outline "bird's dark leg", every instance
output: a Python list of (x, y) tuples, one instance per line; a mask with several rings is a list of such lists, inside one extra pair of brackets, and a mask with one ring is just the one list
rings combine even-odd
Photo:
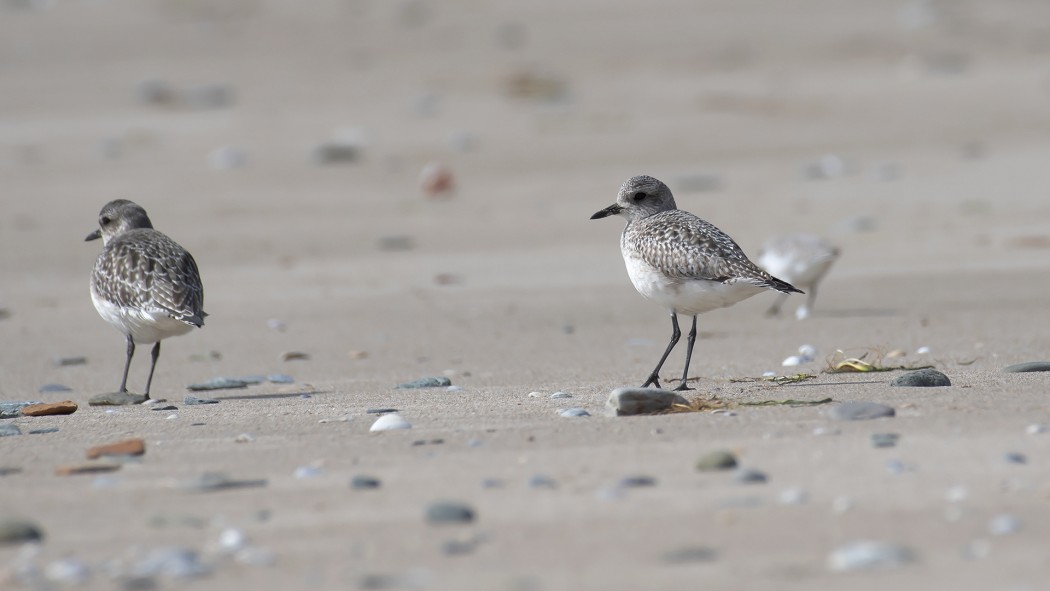
[(673, 331), (670, 341), (666, 349), (652, 373), (641, 387), (647, 387), (653, 385), (660, 389), (659, 376), (659, 371), (670, 353), (679, 340), (681, 335), (676, 312), (671, 312)]
[(144, 395), (147, 400), (149, 399), (150, 389), (155, 367), (158, 359), (159, 358), (161, 342), (157, 340), (151, 351), (151, 365), (146, 384)]
[(781, 307), (784, 302), (787, 298), (788, 294), (780, 293), (777, 297), (772, 306), (767, 310), (766, 315), (771, 316), (775, 316), (779, 315)]
[(691, 329), (687, 338), (687, 352), (684, 369), (681, 382), (679, 386), (675, 388), (675, 391), (682, 391), (693, 390), (687, 386), (688, 371), (694, 344), (697, 332), (697, 316), (693, 316)]
[(126, 393), (127, 389), (126, 385), (130, 367), (130, 364), (135, 351), (135, 345), (131, 335), (127, 335), (126, 361), (119, 390), (120, 393)]

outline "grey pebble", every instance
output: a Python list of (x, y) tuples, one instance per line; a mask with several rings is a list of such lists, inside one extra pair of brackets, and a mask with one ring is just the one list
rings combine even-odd
[(717, 553), (713, 549), (702, 546), (689, 546), (667, 551), (662, 556), (662, 560), (666, 563), (675, 565), (680, 564), (689, 564), (710, 562), (716, 559)]
[(866, 420), (878, 418), (895, 416), (895, 410), (889, 406), (877, 403), (862, 401), (848, 401), (831, 407), (827, 412), (827, 416), (832, 419), (845, 421)]
[(292, 376), (285, 374), (270, 374), (266, 376), (267, 380), (272, 383), (283, 384), (290, 384), (296, 382)]
[(396, 385), (394, 389), (416, 389), (440, 387), (446, 387), (451, 385), (451, 380), (447, 377), (442, 376), (440, 377), (430, 377), (422, 378), (412, 381)]
[(642, 475), (638, 475), (634, 476), (630, 476), (622, 478), (617, 485), (622, 488), (631, 488), (652, 487), (657, 485), (655, 478)]
[(2, 477), (14, 474), (21, 473), (23, 468), (16, 467), (12, 467), (0, 466), (0, 477)]
[(193, 396), (185, 396), (183, 403), (188, 406), (191, 405), (196, 405), (217, 404), (220, 402), (218, 399), (206, 398), (200, 398)]
[(676, 404), (688, 404), (688, 400), (673, 392), (659, 389), (643, 388), (619, 388), (611, 392), (606, 403), (607, 413), (611, 416), (624, 416), (650, 414), (666, 411)]
[(494, 478), (487, 478), (482, 480), (481, 484), (482, 488), (489, 489), (499, 488), (503, 488), (505, 483), (502, 479)]
[(223, 473), (211, 472), (206, 472), (182, 484), (181, 488), (188, 491), (197, 492), (210, 492), (229, 489), (242, 488), (263, 487), (268, 484), (267, 479), (236, 480)]
[(1004, 454), (1004, 458), (1008, 463), (1021, 464), (1027, 464), (1027, 459), (1025, 455), (1021, 453), (1013, 452), (1009, 452)]
[(9, 436), (13, 436), (22, 435), (22, 431), (17, 425), (9, 423), (0, 423), (0, 437)]
[(542, 474), (536, 474), (531, 477), (527, 483), (529, 488), (538, 489), (536, 488), (557, 489), (557, 483), (554, 479)]
[(40, 404), (43, 402), (37, 401), (8, 401), (4, 402), (0, 402), (0, 418), (13, 418), (21, 416), (21, 409), (30, 405)]
[(144, 576), (133, 576), (122, 579), (121, 588), (124, 591), (155, 591), (159, 586), (155, 578), (156, 577)]
[(238, 389), (247, 387), (248, 383), (240, 379), (221, 377), (218, 377), (199, 383), (187, 385), (186, 388), (192, 391), (204, 391), (226, 389)]
[(350, 484), (351, 488), (360, 490), (369, 489), (375, 489), (380, 488), (381, 482), (379, 479), (371, 476), (363, 475), (356, 475), (351, 480)]
[(83, 365), (87, 363), (87, 358), (83, 356), (72, 356), (68, 357), (59, 357), (55, 359), (56, 365), (61, 366), (72, 366)]
[(374, 409), (367, 409), (365, 414), (376, 414), (397, 413), (399, 410), (395, 408), (376, 408)]
[(382, 251), (392, 252), (395, 251), (408, 251), (415, 248), (415, 241), (411, 236), (401, 235), (384, 236), (379, 238), (377, 246)]
[(899, 439), (899, 435), (895, 433), (873, 433), (871, 436), (871, 440), (872, 446), (878, 448), (895, 447)]
[(0, 545), (9, 544), (15, 544), (33, 541), (38, 541), (42, 539), (43, 535), (42, 531), (36, 523), (27, 520), (12, 518), (4, 518), (0, 520)]
[(561, 417), (565, 417), (569, 418), (574, 417), (586, 417), (590, 416), (590, 413), (584, 409), (580, 408), (570, 408), (562, 410), (559, 414)]
[(151, 411), (167, 411), (178, 410), (178, 407), (174, 405), (162, 405), (156, 406), (151, 408)]
[(919, 370), (908, 372), (899, 376), (889, 383), (892, 386), (905, 387), (945, 387), (951, 385), (950, 379), (943, 373), (933, 368), (926, 368)]
[(128, 392), (114, 392), (110, 393), (105, 393), (94, 396), (89, 399), (89, 405), (94, 406), (111, 406), (134, 405), (141, 404), (147, 400), (145, 396)]
[(1038, 361), (1034, 362), (1028, 362), (1016, 364), (1005, 367), (1002, 371), (1008, 373), (1042, 372), (1050, 371), (1050, 362), (1044, 361)]
[(323, 165), (342, 164), (355, 162), (361, 158), (364, 150), (364, 146), (356, 143), (342, 142), (332, 142), (318, 145), (313, 150), (311, 154), (311, 158), (316, 165)]
[(31, 429), (28, 434), (45, 434), (58, 432), (60, 428), (54, 427), (47, 428), (43, 428)]
[(165, 576), (178, 579), (198, 577), (210, 574), (211, 568), (202, 562), (196, 551), (182, 546), (173, 546), (153, 549), (142, 559), (132, 565), (131, 572), (134, 577), (142, 577)]
[(463, 523), (469, 523), (474, 521), (475, 517), (474, 509), (462, 502), (434, 502), (426, 508), (425, 516), (427, 521), (432, 524)]
[(711, 471), (728, 470), (736, 468), (738, 464), (737, 460), (734, 454), (725, 450), (716, 450), (701, 457), (696, 464), (697, 471)]
[(446, 555), (455, 556), (468, 554), (474, 551), (477, 545), (477, 541), (472, 539), (470, 540), (451, 540), (445, 541), (442, 545), (442, 550)]
[(747, 468), (740, 468), (734, 472), (733, 477), (734, 481), (741, 484), (757, 484), (766, 483), (768, 479), (767, 475), (763, 472), (758, 470)]
[(39, 393), (51, 393), (68, 392), (72, 391), (72, 389), (62, 384), (52, 383), (41, 386), (38, 390)]
[(845, 544), (835, 549), (828, 557), (828, 568), (833, 571), (843, 572), (861, 570), (889, 570), (899, 568), (915, 561), (915, 555), (910, 549), (895, 543), (860, 540)]
[(564, 392), (558, 391), (550, 395), (550, 399), (563, 399), (572, 398), (571, 394)]

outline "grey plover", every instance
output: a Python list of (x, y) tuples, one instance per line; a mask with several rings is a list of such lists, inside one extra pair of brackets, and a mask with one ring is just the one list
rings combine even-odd
[(127, 344), (126, 359), (119, 392), (127, 393), (127, 378), (136, 343), (141, 344), (154, 343), (151, 353), (151, 365), (143, 395), (148, 398), (162, 339), (187, 333), (194, 327), (202, 327), (206, 314), (203, 310), (203, 288), (196, 263), (190, 253), (170, 238), (154, 229), (145, 209), (130, 201), (121, 199), (105, 204), (99, 215), (99, 228), (86, 237), (86, 241), (102, 238), (103, 247), (94, 267), (90, 288), (93, 303), (101, 317), (125, 335)]
[[(814, 305), (818, 284), (840, 254), (839, 250), (817, 235), (801, 233), (770, 238), (764, 245), (759, 254), (757, 262), (765, 270), (807, 291), (807, 301), (796, 310), (796, 317), (801, 320), (808, 317)], [(766, 313), (770, 315), (778, 315), (786, 296), (782, 294)]]
[(790, 284), (774, 277), (751, 262), (732, 238), (713, 225), (690, 213), (678, 209), (671, 192), (664, 183), (650, 176), (636, 176), (627, 180), (620, 188), (616, 203), (595, 213), (591, 220), (619, 214), (628, 220), (620, 242), (628, 274), (636, 290), (645, 297), (663, 305), (670, 310), (673, 330), (670, 341), (658, 363), (643, 385), (660, 387), (659, 372), (681, 335), (677, 317), (679, 313), (692, 316), (692, 326), (688, 336), (685, 365), (680, 385), (674, 390), (687, 390), (688, 371), (696, 334), (697, 315), (719, 308), (730, 306), (766, 290), (776, 290), (784, 293), (801, 292)]

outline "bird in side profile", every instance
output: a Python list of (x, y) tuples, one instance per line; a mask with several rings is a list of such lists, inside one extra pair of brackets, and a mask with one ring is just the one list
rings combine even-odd
[(195, 260), (184, 248), (162, 233), (155, 230), (145, 210), (134, 202), (121, 199), (108, 202), (99, 213), (99, 228), (86, 237), (86, 241), (102, 238), (103, 247), (94, 267), (90, 288), (93, 303), (101, 317), (125, 335), (127, 344), (126, 359), (119, 391), (126, 394), (128, 373), (136, 344), (153, 344), (150, 369), (143, 395), (148, 400), (153, 375), (160, 352), (160, 343), (164, 338), (185, 334), (195, 327), (202, 327), (206, 314), (203, 310), (203, 287)]
[(687, 390), (688, 371), (696, 334), (697, 315), (719, 308), (730, 306), (766, 290), (774, 290), (785, 293), (802, 292), (788, 283), (774, 277), (751, 262), (732, 238), (711, 224), (690, 213), (678, 209), (671, 192), (664, 183), (652, 177), (643, 175), (630, 178), (621, 186), (616, 202), (592, 215), (591, 220), (619, 214), (627, 220), (620, 243), (628, 274), (636, 290), (642, 295), (670, 309), (673, 330), (670, 341), (658, 363), (643, 385), (660, 387), (659, 372), (681, 335), (677, 314), (692, 316), (692, 326), (688, 336), (686, 358), (681, 381), (676, 390)]
[[(840, 254), (840, 250), (816, 235), (801, 233), (774, 237), (766, 242), (759, 253), (757, 262), (764, 270), (807, 290), (807, 301), (796, 310), (796, 319), (806, 319), (812, 310), (816, 298), (817, 286)], [(766, 314), (777, 316), (787, 295), (778, 297)]]

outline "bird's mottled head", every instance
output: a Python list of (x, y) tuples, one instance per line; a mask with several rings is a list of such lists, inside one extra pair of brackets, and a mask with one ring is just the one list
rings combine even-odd
[(142, 207), (131, 201), (123, 199), (119, 199), (107, 203), (99, 213), (99, 228), (86, 237), (84, 241), (89, 241), (102, 238), (105, 245), (109, 243), (111, 239), (129, 230), (147, 228), (154, 228), (146, 212)]
[(645, 175), (633, 176), (622, 184), (619, 192), (616, 203), (592, 215), (591, 219), (598, 219), (613, 215), (620, 215), (631, 221), (641, 219), (660, 212), (677, 209), (675, 201), (669, 188), (662, 182), (655, 178)]

